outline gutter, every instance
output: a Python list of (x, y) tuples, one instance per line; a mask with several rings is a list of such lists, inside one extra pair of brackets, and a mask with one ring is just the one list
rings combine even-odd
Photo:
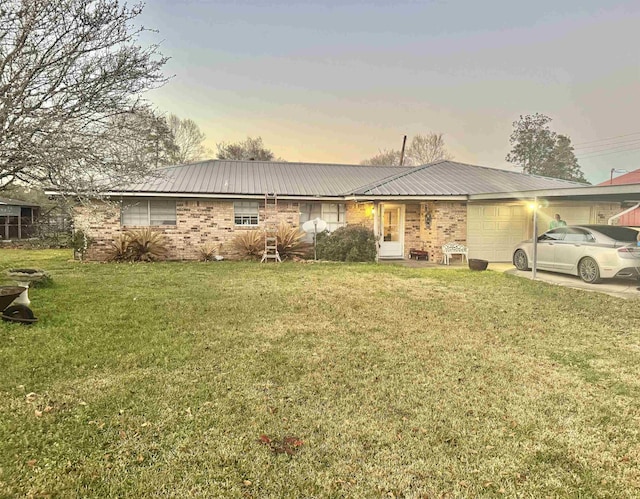
[[(155, 192), (123, 192), (115, 191), (113, 192), (105, 192), (95, 196), (97, 198), (130, 197), (137, 198), (174, 198), (197, 199), (224, 199), (228, 200), (241, 199), (264, 200), (264, 194), (217, 194), (195, 193)], [(292, 196), (278, 195), (278, 200), (299, 201), (324, 201), (333, 202), (345, 200), (343, 196), (330, 197), (326, 196), (315, 196), (311, 195), (303, 196)], [(60, 196), (64, 194), (57, 191), (45, 191), (45, 195)], [(71, 193), (63, 193), (69, 196), (77, 196), (77, 194)]]

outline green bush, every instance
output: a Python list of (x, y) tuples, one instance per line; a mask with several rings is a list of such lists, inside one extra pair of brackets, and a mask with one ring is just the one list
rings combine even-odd
[(317, 250), (318, 258), (324, 260), (354, 262), (368, 262), (375, 261), (376, 255), (376, 243), (374, 235), (372, 231), (365, 227), (357, 225), (352, 225), (339, 228), (330, 234), (323, 233), (317, 235)]

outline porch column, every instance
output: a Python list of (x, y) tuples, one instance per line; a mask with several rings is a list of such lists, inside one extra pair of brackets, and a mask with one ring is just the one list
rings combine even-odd
[(379, 260), (379, 223), (380, 225), (379, 216), (379, 204), (376, 200), (373, 203), (373, 229), (375, 241), (376, 253), (376, 262), (380, 261)]
[(18, 240), (20, 240), (22, 239), (21, 226), (21, 212), (20, 215), (18, 217)]

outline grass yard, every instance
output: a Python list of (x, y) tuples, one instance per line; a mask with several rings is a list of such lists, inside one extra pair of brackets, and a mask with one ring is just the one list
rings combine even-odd
[(216, 263), (80, 264), (69, 261), (69, 251), (1, 251), (0, 269), (29, 266), (50, 270), (55, 284), (29, 292), (39, 323), (32, 327), (0, 323), (0, 496), (49, 497), (363, 497), (512, 496), (639, 497), (640, 491), (640, 302), (556, 287), (497, 273), (365, 265)]

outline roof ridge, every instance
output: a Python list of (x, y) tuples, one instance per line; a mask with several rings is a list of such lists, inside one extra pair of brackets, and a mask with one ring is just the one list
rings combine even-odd
[(338, 163), (316, 162), (292, 161), (276, 161), (254, 160), (219, 159), (206, 160), (208, 161), (215, 162), (230, 162), (252, 164), (267, 164), (290, 165), (320, 166), (339, 167), (375, 168), (408, 168), (395, 165), (367, 165), (348, 163)]
[(380, 187), (388, 183), (409, 175), (440, 163), (450, 161), (444, 160), (440, 160), (435, 162), (422, 165), (415, 167), (405, 167), (409, 168), (403, 172), (389, 176), (379, 180), (364, 185), (357, 188), (354, 192), (359, 191), (367, 191), (377, 187)]

